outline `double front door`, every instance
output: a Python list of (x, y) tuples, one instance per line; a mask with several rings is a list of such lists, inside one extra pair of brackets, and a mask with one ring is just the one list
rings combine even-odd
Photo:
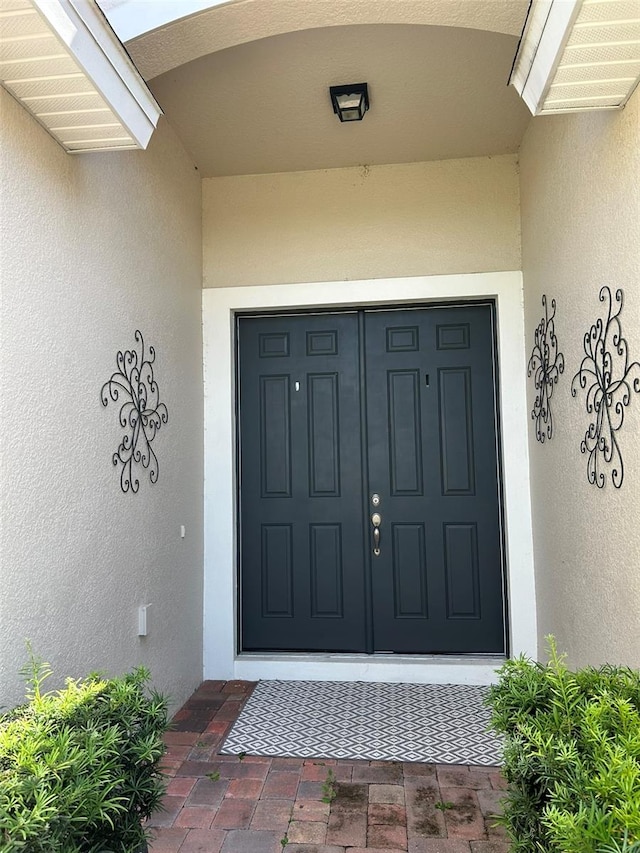
[(239, 374), (238, 399), (239, 457), (240, 646), (243, 651), (306, 651), (376, 653), (503, 653), (505, 649), (500, 504), (498, 481), (495, 360), (492, 305), (478, 304), (464, 306), (238, 318)]

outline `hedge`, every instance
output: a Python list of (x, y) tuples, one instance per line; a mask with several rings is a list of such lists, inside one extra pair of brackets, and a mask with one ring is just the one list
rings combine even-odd
[(553, 638), (549, 636), (550, 661), (545, 665), (521, 657), (506, 662), (500, 670), (498, 683), (490, 688), (488, 702), (492, 709), (492, 727), (504, 737), (504, 773), (509, 785), (501, 820), (511, 840), (513, 853), (640, 853), (640, 673), (627, 667), (609, 665), (572, 672), (565, 666), (565, 656), (558, 656)]
[(4, 853), (130, 853), (146, 848), (144, 821), (160, 804), (165, 786), (158, 765), (164, 751), (163, 734), (167, 728), (167, 702), (161, 695), (147, 690), (150, 674), (143, 666), (119, 678), (106, 679), (94, 674), (83, 680), (67, 679), (65, 689), (43, 694), (40, 686), (51, 670), (32, 657), (28, 703), (0, 716), (0, 850)]

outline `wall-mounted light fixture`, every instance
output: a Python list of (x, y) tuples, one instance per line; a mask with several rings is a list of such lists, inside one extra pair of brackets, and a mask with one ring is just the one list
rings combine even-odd
[(369, 108), (368, 88), (367, 83), (357, 83), (330, 87), (330, 95), (334, 113), (337, 114), (341, 122), (356, 121), (361, 121), (365, 113)]

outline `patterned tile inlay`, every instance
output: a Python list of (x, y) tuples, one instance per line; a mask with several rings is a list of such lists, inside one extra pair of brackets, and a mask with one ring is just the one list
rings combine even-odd
[(221, 750), (223, 754), (247, 753), (255, 755), (428, 762), (451, 764), (473, 764), (489, 766), (500, 764), (501, 742), (488, 732), (489, 710), (483, 706), (487, 688), (476, 686), (397, 684), (356, 682), (261, 681), (246, 704)]

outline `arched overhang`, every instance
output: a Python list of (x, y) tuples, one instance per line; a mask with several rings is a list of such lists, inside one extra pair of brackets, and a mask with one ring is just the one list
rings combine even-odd
[(142, 75), (149, 79), (207, 54), (263, 38), (302, 30), (338, 26), (368, 24), (404, 24), (470, 28), (512, 35), (520, 35), (529, 0), (484, 0), (480, 2), (465, 0), (318, 0), (171, 0), (151, 4), (142, 0), (103, 1), (103, 8), (120, 39), (125, 42)]

